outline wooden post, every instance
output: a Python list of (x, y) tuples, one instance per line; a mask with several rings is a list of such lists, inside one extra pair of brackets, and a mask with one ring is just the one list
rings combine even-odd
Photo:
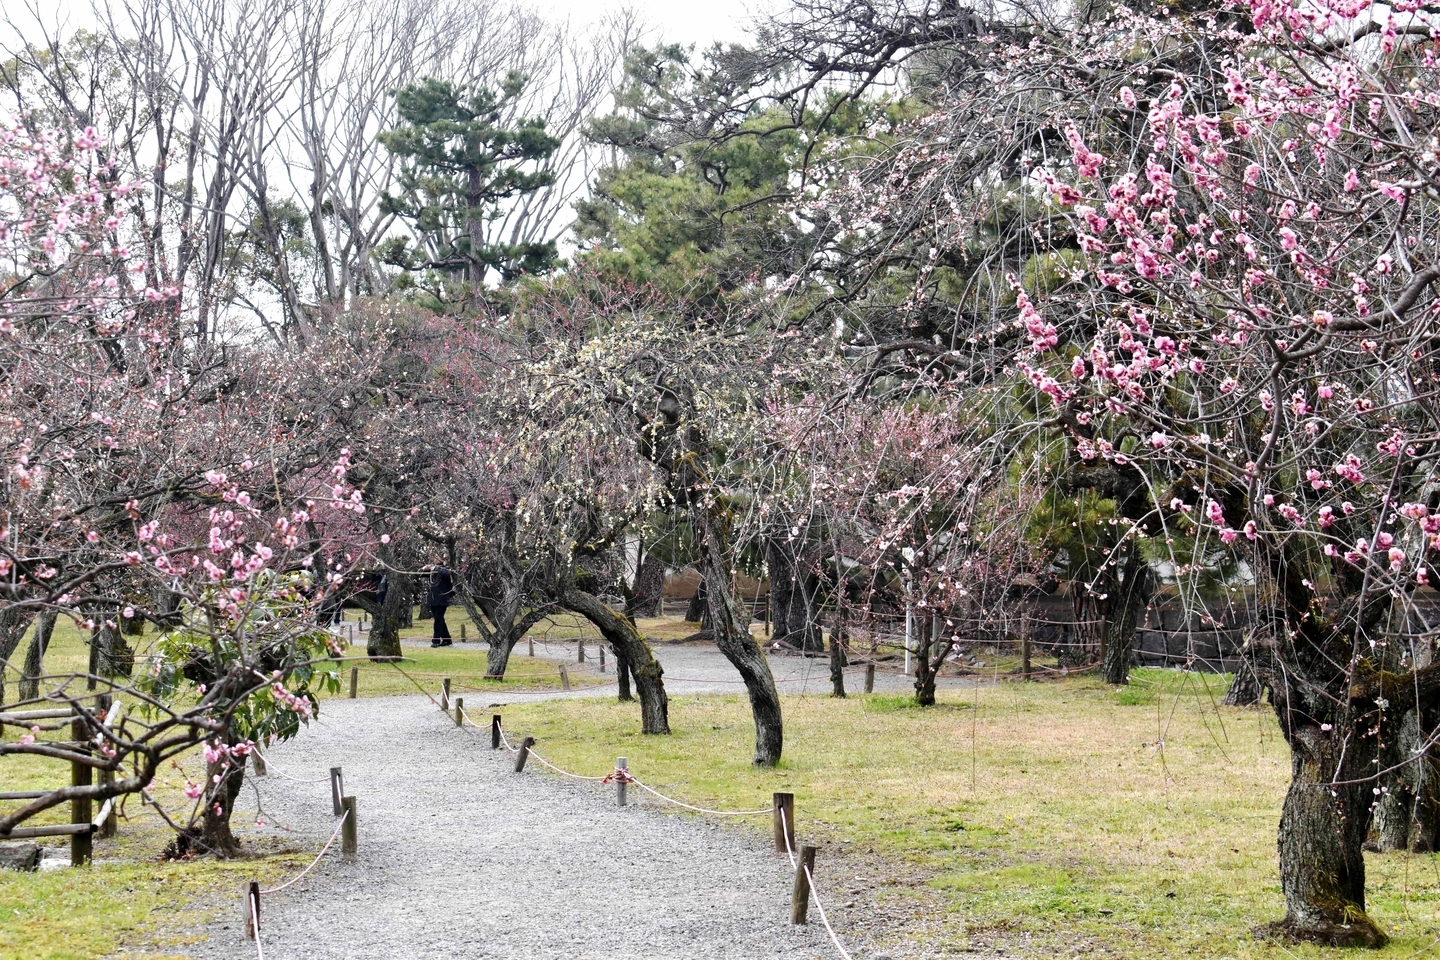
[(345, 859), (352, 860), (356, 858), (358, 850), (358, 833), (356, 820), (357, 812), (357, 802), (355, 796), (341, 798), (342, 810), (347, 815), (342, 826), (342, 854)]
[(873, 693), (876, 668), (874, 662), (870, 662), (866, 667), (864, 691), (866, 694)]
[(351, 699), (357, 698), (358, 682), (358, 666), (352, 668), (350, 674), (349, 697)]
[(501, 715), (492, 715), (491, 732), (492, 750), (498, 750), (501, 745)]
[(817, 847), (809, 845), (801, 846), (792, 891), (792, 905), (791, 924), (806, 925), (811, 888), (810, 879), (813, 869)]
[[(109, 812), (97, 826), (97, 835), (103, 839), (113, 838), (116, 834), (118, 825), (118, 816), (116, 810), (116, 803), (113, 799), (110, 803)], [(108, 786), (114, 783), (114, 771), (109, 769), (100, 769), (99, 774), (99, 781), (102, 786)], [(117, 725), (118, 707), (112, 708), (107, 707), (107, 723)], [(102, 813), (105, 813), (105, 808), (102, 804)]]
[(599, 649), (599, 669), (602, 674), (605, 673), (606, 661), (604, 644), (602, 644)]
[(454, 715), (455, 719), (455, 723), (457, 727), (463, 727), (463, 698), (457, 697), (455, 701)]
[(442, 680), (442, 693), (440, 705), (441, 709), (448, 712), (449, 708), (451, 681), (449, 677)]
[[(79, 866), (91, 861), (93, 839), (91, 830), (87, 829), (71, 835), (71, 866)], [(92, 819), (92, 802), (89, 797), (72, 799), (72, 824), (90, 826)], [(72, 786), (91, 786), (93, 770), (89, 765), (72, 761)], [(72, 723), (71, 730), (72, 738), (79, 743), (85, 743), (89, 738), (84, 720), (77, 717)]]
[(532, 659), (535, 655), (534, 648), (534, 642), (533, 637), (528, 637), (528, 654)]
[(570, 680), (566, 666), (563, 663), (559, 664), (559, 669), (562, 686), (562, 690), (567, 691), (571, 690)]
[(331, 767), (330, 772), (330, 780), (332, 791), (332, 806), (334, 815), (339, 816), (343, 811), (342, 803), (343, 799), (343, 776), (341, 767)]
[[(627, 805), (627, 783), (623, 776), (617, 776), (615, 780), (617, 805), (623, 807)], [(624, 757), (618, 757), (616, 763), (617, 774), (624, 772), (628, 773), (628, 760)]]
[(258, 749), (254, 749), (251, 754), (252, 766), (254, 775), (258, 777), (262, 777), (266, 775), (267, 771), (265, 762)]
[(585, 641), (583, 635), (578, 639), (577, 648), (578, 657), (577, 662), (581, 663), (585, 663)]
[(464, 643), (467, 639), (467, 624), (463, 622), (460, 624), (461, 634), (460, 640)]
[(776, 853), (785, 853), (794, 849), (795, 828), (794, 815), (794, 794), (786, 792), (774, 792), (772, 798), (773, 836)]
[(764, 636), (771, 636), (771, 595), (767, 592), (765, 604), (764, 625)]
[(249, 881), (242, 885), (242, 906), (244, 939), (253, 941), (257, 939), (260, 925), (260, 889), (257, 881)]
[(515, 772), (519, 773), (523, 772), (530, 749), (534, 742), (534, 738), (530, 736), (525, 736), (520, 745), (515, 766)]

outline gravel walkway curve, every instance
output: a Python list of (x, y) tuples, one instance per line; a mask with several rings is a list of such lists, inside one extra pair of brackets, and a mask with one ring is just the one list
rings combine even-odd
[[(359, 855), (357, 863), (346, 863), (333, 852), (304, 881), (262, 901), (262, 939), (266, 960), (350, 958), (438, 958), (744, 960), (763, 958), (806, 960), (836, 957), (818, 922), (800, 928), (789, 924), (789, 864), (766, 850), (759, 837), (655, 809), (648, 797), (625, 809), (613, 806), (608, 793), (537, 770), (514, 774), (512, 753), (490, 751), (487, 731), (456, 728), (450, 718), (418, 696), (326, 701), (321, 721), (270, 753), (276, 769), (299, 778), (322, 777), (331, 766), (343, 766), (346, 792), (358, 797)], [(316, 851), (334, 828), (328, 783), (299, 783), (273, 775), (258, 780), (267, 815), (311, 839)], [(196, 959), (255, 957), (255, 945), (242, 940), (239, 924), (232, 917), (207, 929), (210, 939), (189, 948)], [(253, 792), (246, 789), (236, 821), (254, 810)]]

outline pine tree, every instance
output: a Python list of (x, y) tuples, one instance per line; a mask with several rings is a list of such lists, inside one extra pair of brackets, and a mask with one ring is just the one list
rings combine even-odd
[(501, 215), (504, 203), (554, 183), (554, 173), (539, 167), (559, 146), (559, 139), (546, 132), (543, 119), (509, 119), (526, 79), (513, 71), (497, 90), (429, 78), (393, 91), (400, 124), (379, 135), (380, 142), (400, 160), (396, 189), (382, 197), (383, 209), (413, 223), (418, 242), (396, 237), (380, 249), (382, 260), (410, 272), (426, 272), (442, 290), (444, 279), (460, 280), (470, 291), (483, 284), (493, 270), (504, 281), (549, 269), (558, 257), (554, 242), (490, 242), (486, 227)]

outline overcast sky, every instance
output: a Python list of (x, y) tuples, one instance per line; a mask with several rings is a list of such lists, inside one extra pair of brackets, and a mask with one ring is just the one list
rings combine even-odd
[[(713, 41), (736, 42), (742, 40), (745, 23), (751, 13), (765, 10), (771, 5), (764, 0), (631, 0), (627, 5), (638, 11), (666, 41), (707, 46)], [(92, 23), (92, 0), (0, 0), (6, 18), (23, 27), (34, 19), (32, 11), (37, 11), (52, 29), (57, 22), (66, 22), (70, 29), (77, 29)], [(623, 4), (593, 0), (528, 0), (533, 7), (584, 22), (607, 10)], [(11, 46), (17, 38), (15, 29), (0, 21), (0, 45)]]

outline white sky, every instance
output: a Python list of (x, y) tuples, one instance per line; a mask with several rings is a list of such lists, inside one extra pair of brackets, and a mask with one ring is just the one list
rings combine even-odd
[[(628, 6), (640, 13), (647, 22), (655, 26), (666, 41), (707, 46), (714, 41), (737, 42), (743, 39), (744, 25), (750, 13), (766, 9), (761, 0), (630, 0)], [(557, 12), (572, 12), (578, 19), (584, 17), (587, 11), (597, 11), (606, 7), (592, 0), (533, 0), (536, 9), (552, 9)]]
[[(559, 16), (569, 15), (581, 23), (609, 9), (625, 4), (637, 11), (665, 41), (706, 46), (713, 42), (740, 42), (744, 36), (744, 26), (750, 14), (763, 11), (770, 6), (765, 0), (629, 0), (628, 4), (606, 0), (528, 0), (540, 12), (552, 11)], [(3, 20), (11, 20), (22, 28), (33, 21), (36, 11), (52, 29), (57, 22), (66, 23), (70, 29), (77, 29), (92, 23), (92, 0), (3, 0), (4, 15), (0, 17), (0, 45), (10, 47), (17, 38), (16, 31)]]

